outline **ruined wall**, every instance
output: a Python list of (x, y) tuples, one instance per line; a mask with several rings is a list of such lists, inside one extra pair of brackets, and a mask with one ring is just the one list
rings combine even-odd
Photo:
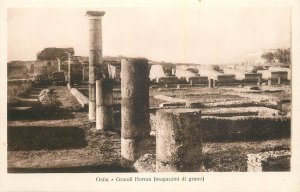
[(203, 117), (201, 120), (201, 126), (203, 137), (203, 142), (218, 141), (246, 140), (248, 139), (252, 140), (267, 139), (287, 137), (290, 137), (291, 125), (290, 118), (278, 117), (259, 117), (251, 116), (249, 117)]
[(156, 79), (156, 82), (160, 84), (176, 84), (180, 81), (179, 80), (176, 76), (168, 76), (166, 77), (160, 77)]
[(150, 71), (149, 76), (150, 80), (153, 80), (159, 78), (164, 77), (166, 76), (164, 72), (163, 67), (160, 65), (152, 65)]
[(52, 78), (52, 73), (58, 71), (58, 64), (57, 60), (52, 60), (54, 61), (19, 61), (11, 63), (8, 64), (8, 79), (28, 79), (30, 75), (41, 75), (41, 79), (47, 80)]
[(193, 76), (191, 77), (187, 77), (186, 80), (189, 84), (190, 83), (192, 82), (194, 84), (207, 84), (208, 82), (208, 77), (198, 76)]
[(287, 79), (290, 80), (291, 80), (291, 73), (292, 75), (291, 70), (290, 68), (276, 67), (269, 67), (269, 70), (272, 71), (286, 71), (287, 73)]
[(247, 72), (240, 70), (225, 68), (223, 70), (225, 74), (235, 74), (236, 79), (239, 80), (244, 80), (245, 78), (245, 73)]
[(20, 80), (8, 80), (7, 83), (8, 83), (7, 90), (8, 101), (20, 95), (25, 93), (30, 89), (31, 89), (33, 82), (30, 80), (22, 79), (18, 79)]
[[(290, 118), (284, 117), (269, 117), (249, 116), (221, 117), (207, 116), (203, 116), (200, 121), (202, 137), (203, 142), (215, 142), (234, 141), (253, 140), (268, 139), (290, 137), (291, 125)], [(155, 134), (156, 128), (159, 121), (160, 121), (154, 113), (150, 114), (151, 131), (151, 135)]]
[(235, 82), (235, 75), (225, 74), (220, 74), (222, 75), (217, 75), (217, 79), (218, 83), (230, 83)]
[(271, 71), (271, 79), (277, 81), (278, 77), (282, 77), (281, 78), (282, 81), (286, 81), (288, 78), (288, 72), (286, 71)]
[(265, 70), (259, 70), (256, 72), (262, 74), (262, 78), (265, 80), (267, 80), (271, 78), (273, 82), (274, 81), (277, 81), (278, 77), (281, 77), (281, 80), (285, 81), (288, 80), (288, 72), (283, 70), (279, 71)]
[(8, 79), (26, 79), (28, 76), (28, 69), (27, 65), (8, 65), (7, 74)]
[(78, 82), (82, 81), (83, 77), (83, 75), (82, 71), (83, 67), (81, 63), (71, 63), (71, 82)]
[(260, 80), (262, 78), (262, 74), (256, 73), (249, 73), (245, 74), (245, 82), (257, 82), (259, 78)]

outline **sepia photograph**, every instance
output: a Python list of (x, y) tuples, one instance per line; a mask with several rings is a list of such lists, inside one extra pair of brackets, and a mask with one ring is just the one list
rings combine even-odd
[(250, 175), (266, 172), (276, 175), (293, 173), (291, 159), (297, 154), (292, 152), (294, 135), (292, 120), (294, 116), (294, 77), (293, 48), (293, 6), (288, 3), (253, 3), (237, 5), (233, 3), (219, 5), (216, 0), (189, 0), (160, 5), (158, 1), (151, 6), (148, 0), (142, 5), (130, 6), (124, 3), (74, 6), (6, 6), (6, 47), (4, 64), (6, 74), (2, 83), (7, 89), (7, 97), (2, 102), (6, 112), (6, 126), (2, 126), (6, 145), (2, 147), (6, 155), (2, 164), (6, 177), (25, 177), (29, 174), (36, 179), (42, 174), (51, 177), (56, 175), (67, 174), (71, 176), (91, 174), (94, 182), (110, 185), (140, 182), (170, 184), (184, 182), (204, 185), (207, 174), (246, 173)]

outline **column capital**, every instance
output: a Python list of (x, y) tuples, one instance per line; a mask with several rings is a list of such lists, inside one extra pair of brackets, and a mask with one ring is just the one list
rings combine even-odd
[(100, 17), (105, 15), (105, 12), (103, 11), (87, 11), (86, 14), (86, 16), (95, 17)]

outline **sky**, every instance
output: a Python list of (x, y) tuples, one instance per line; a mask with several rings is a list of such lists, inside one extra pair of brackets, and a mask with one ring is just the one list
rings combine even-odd
[(259, 54), (265, 49), (286, 48), (290, 47), (290, 32), (291, 28), (290, 13), (290, 8), (286, 6), (213, 6), (206, 2), (196, 1), (191, 6), (133, 7), (100, 7), (96, 9), (74, 8), (9, 8), (7, 18), (7, 43), (8, 61), (17, 60), (35, 60), (37, 52), (47, 47), (74, 47), (75, 55), (88, 56), (89, 49), (88, 17), (84, 16), (87, 10), (101, 10), (107, 12), (102, 20), (103, 56), (112, 56), (145, 57), (154, 61), (177, 62), (207, 64), (243, 62), (246, 56)]

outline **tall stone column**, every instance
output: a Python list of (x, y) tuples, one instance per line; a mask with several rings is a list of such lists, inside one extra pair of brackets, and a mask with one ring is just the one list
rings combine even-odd
[(135, 59), (123, 59), (121, 63), (121, 95), (122, 99), (121, 114), (121, 147), (122, 165), (131, 165), (138, 158), (138, 154), (140, 151), (139, 147), (142, 143), (144, 138), (150, 136), (149, 111), (149, 91), (148, 68), (148, 59), (137, 58)]
[(280, 75), (278, 78), (278, 85), (280, 85), (282, 81)]
[(71, 89), (73, 81), (72, 83), (72, 77), (71, 72), (72, 74), (71, 63), (71, 53), (67, 52), (68, 54), (68, 88)]
[(96, 119), (96, 88), (95, 81), (101, 77), (102, 77), (102, 63), (103, 65), (102, 58), (102, 16), (104, 16), (105, 12), (95, 11), (87, 11), (86, 14), (89, 18), (89, 120), (91, 121), (95, 121)]
[(113, 106), (113, 80), (109, 79), (102, 79), (96, 81), (96, 129), (99, 130), (110, 130), (112, 129), (114, 125)]
[(157, 111), (156, 117), (157, 115), (158, 124), (156, 128), (156, 172), (186, 172), (201, 171), (202, 167), (202, 144), (200, 124), (200, 111), (193, 109), (165, 109)]
[(57, 59), (58, 65), (58, 71), (61, 71), (61, 61), (58, 57)]

